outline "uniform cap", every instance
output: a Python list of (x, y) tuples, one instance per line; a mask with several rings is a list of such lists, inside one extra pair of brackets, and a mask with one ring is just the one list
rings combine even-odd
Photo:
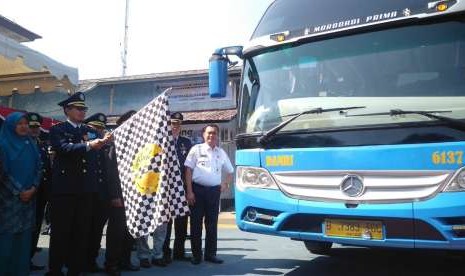
[(28, 123), (30, 127), (40, 127), (43, 120), (42, 116), (37, 113), (31, 112), (29, 113), (27, 113), (27, 115)]
[(65, 99), (57, 104), (63, 107), (72, 106), (82, 107), (86, 107), (85, 102), (85, 97), (84, 93), (80, 92), (78, 92)]
[(183, 115), (179, 112), (175, 112), (171, 114), (171, 121), (180, 122), (184, 121), (183, 120)]
[(97, 113), (90, 116), (84, 120), (84, 123), (98, 127), (102, 127), (103, 129), (106, 125), (107, 121), (105, 114), (101, 113)]

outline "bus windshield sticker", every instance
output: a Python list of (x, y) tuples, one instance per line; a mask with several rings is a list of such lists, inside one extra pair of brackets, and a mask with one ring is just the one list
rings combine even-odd
[[(291, 31), (287, 31), (284, 39), (277, 40), (277, 34), (284, 34), (282, 33), (270, 34), (270, 39), (280, 42), (288, 41), (288, 40), (299, 37), (313, 35), (330, 31), (335, 31), (351, 27), (377, 23), (386, 22), (398, 18), (403, 18), (426, 13), (439, 12), (446, 11), (440, 9), (437, 7), (441, 1), (429, 3), (427, 7), (419, 8), (405, 8), (397, 10), (388, 10), (384, 12), (378, 12), (359, 17), (347, 18), (326, 23), (310, 26), (300, 29), (296, 29)], [(450, 1), (446, 9), (453, 5), (457, 1)]]

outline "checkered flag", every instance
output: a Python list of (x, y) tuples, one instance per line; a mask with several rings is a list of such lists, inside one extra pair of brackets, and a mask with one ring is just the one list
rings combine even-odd
[(118, 166), (126, 211), (127, 224), (131, 235), (137, 238), (154, 232), (157, 226), (167, 222), (173, 217), (184, 216), (188, 214), (189, 210), (181, 177), (181, 172), (175, 146), (174, 138), (172, 134), (167, 91), (165, 91), (120, 126), (113, 132), (115, 139)]

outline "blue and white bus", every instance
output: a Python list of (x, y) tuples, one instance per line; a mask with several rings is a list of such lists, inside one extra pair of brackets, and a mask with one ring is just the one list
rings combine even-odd
[(246, 46), (217, 49), (210, 60), (210, 93), (214, 98), (224, 95), (229, 56), (236, 55), (243, 60), (239, 109), (236, 162), (236, 190), (235, 199), (238, 227), (244, 231), (281, 236), (303, 241), (309, 252), (327, 254), (333, 243), (372, 247), (418, 248), (465, 250), (465, 0), (434, 1), (430, 0), (396, 0), (382, 1), (354, 0), (276, 0), (267, 9)]

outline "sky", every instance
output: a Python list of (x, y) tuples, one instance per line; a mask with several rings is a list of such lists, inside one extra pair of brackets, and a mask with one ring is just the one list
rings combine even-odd
[[(208, 59), (216, 48), (235, 45), (244, 45), (249, 38), (262, 15), (273, 0), (129, 0), (128, 35), (128, 47), (126, 75), (134, 75), (208, 68)], [(68, 66), (79, 68), (79, 80), (121, 76), (126, 0), (2, 0), (0, 14), (42, 37), (36, 41), (23, 44)]]

